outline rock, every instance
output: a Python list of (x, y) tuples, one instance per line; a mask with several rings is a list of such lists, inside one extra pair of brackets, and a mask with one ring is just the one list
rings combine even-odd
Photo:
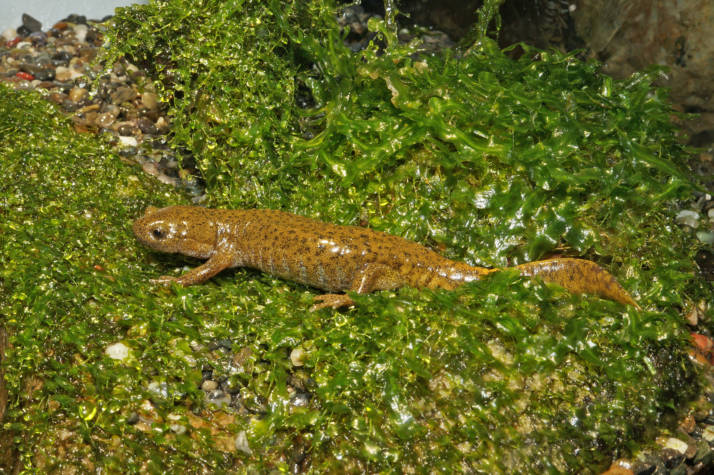
[(61, 104), (68, 99), (67, 95), (59, 92), (53, 92), (49, 94), (48, 99), (52, 102), (57, 104)]
[(125, 122), (123, 123), (117, 124), (117, 131), (120, 136), (132, 136), (137, 135), (138, 128), (134, 124), (130, 122)]
[(13, 28), (9, 28), (5, 30), (0, 34), (0, 37), (6, 41), (10, 41), (16, 38), (18, 35), (17, 31)]
[(119, 139), (119, 143), (124, 147), (134, 147), (138, 146), (138, 142), (136, 138), (135, 137), (125, 136), (120, 136)]
[(122, 360), (126, 359), (129, 355), (130, 351), (128, 347), (123, 343), (119, 342), (108, 346), (105, 350), (105, 354), (112, 359), (118, 360)]
[(175, 433), (179, 435), (184, 434), (187, 430), (186, 426), (180, 423), (182, 418), (180, 414), (172, 413), (167, 416), (167, 420), (169, 423), (169, 428)]
[(303, 348), (297, 347), (291, 351), (290, 356), (291, 361), (294, 366), (299, 367), (304, 365), (304, 361), (307, 355)]
[(167, 120), (162, 116), (160, 117), (159, 117), (155, 124), (155, 125), (159, 130), (160, 132), (164, 132), (169, 129), (169, 124)]
[(32, 33), (28, 37), (34, 46), (44, 46), (46, 43), (47, 38), (46, 34), (41, 31), (36, 32)]
[(30, 33), (41, 32), (42, 28), (42, 23), (37, 20), (31, 16), (27, 14), (22, 14), (22, 27), (26, 28)]
[[(669, 71), (659, 79), (659, 85), (669, 88), (673, 102), (680, 104), (685, 110), (694, 109), (698, 112), (714, 112), (714, 82), (710, 79), (714, 74), (714, 37), (711, 33), (714, 22), (714, 2), (703, 0), (683, 0), (675, 2), (658, 2), (651, 0), (581, 0), (571, 14), (577, 35), (585, 41), (593, 56), (604, 62), (602, 71), (617, 78), (624, 78), (653, 64), (666, 65)], [(697, 119), (688, 123), (695, 131), (702, 126)], [(711, 130), (714, 124), (703, 125)]]
[(216, 381), (210, 380), (206, 380), (202, 382), (201, 388), (202, 390), (208, 392), (216, 390), (218, 388), (218, 384)]
[(236, 450), (240, 451), (248, 455), (252, 455), (252, 451), (249, 444), (246, 431), (241, 431), (236, 435), (235, 442), (235, 446)]
[(62, 22), (72, 23), (77, 24), (81, 24), (86, 25), (87, 21), (87, 20), (86, 16), (82, 15), (71, 14), (69, 16), (62, 20)]
[(155, 135), (158, 134), (158, 130), (151, 120), (142, 117), (137, 120), (137, 125), (141, 132), (145, 134)]
[(714, 232), (700, 231), (699, 230), (696, 234), (697, 238), (702, 242), (709, 245), (714, 245)]
[(158, 106), (158, 100), (156, 94), (149, 92), (144, 92), (141, 97), (141, 101), (143, 106), (150, 110), (155, 110)]
[(55, 70), (51, 67), (40, 66), (35, 64), (22, 64), (20, 67), (21, 70), (32, 75), (36, 79), (41, 81), (45, 81), (53, 79), (55, 75)]
[(59, 81), (64, 82), (70, 81), (82, 76), (83, 75), (72, 68), (62, 66), (58, 66), (55, 70), (55, 79)]
[(85, 24), (77, 24), (74, 28), (75, 37), (78, 42), (83, 43), (86, 41), (86, 37), (88, 32), (88, 26)]
[(85, 89), (80, 87), (73, 87), (69, 92), (69, 99), (74, 102), (79, 102), (86, 98), (89, 92)]
[(687, 443), (679, 439), (672, 437), (668, 437), (664, 443), (664, 448), (673, 450), (680, 454), (685, 454), (689, 447)]
[(110, 112), (104, 112), (97, 115), (96, 121), (96, 125), (101, 128), (107, 128), (113, 124), (116, 118), (116, 115)]
[(124, 102), (130, 101), (136, 97), (136, 93), (131, 87), (123, 86), (116, 89), (111, 95), (112, 102), (115, 104), (120, 104)]
[(694, 228), (698, 227), (698, 221), (700, 217), (698, 212), (690, 210), (682, 210), (676, 215), (675, 219), (677, 223), (688, 226)]

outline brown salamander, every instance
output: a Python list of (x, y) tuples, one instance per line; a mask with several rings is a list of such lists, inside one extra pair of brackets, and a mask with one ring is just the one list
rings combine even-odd
[[(160, 209), (150, 206), (143, 216), (134, 222), (133, 231), (140, 242), (157, 251), (182, 254), (208, 260), (178, 278), (164, 275), (155, 281), (162, 283), (175, 282), (187, 286), (204, 282), (225, 269), (235, 267), (248, 267), (327, 291), (327, 294), (316, 296), (313, 310), (328, 307), (335, 308), (352, 304), (353, 300), (348, 295), (336, 292), (352, 291), (362, 294), (374, 291), (395, 289), (404, 286), (451, 289), (499, 270), (476, 267), (446, 258), (421, 245), (393, 235), (360, 227), (336, 225), (276, 210), (228, 210), (186, 206), (174, 206)], [(523, 264), (515, 267), (522, 275), (537, 276), (548, 282), (556, 283), (574, 293), (589, 293), (639, 308), (633, 299), (611, 274), (591, 261), (572, 258), (555, 258)]]

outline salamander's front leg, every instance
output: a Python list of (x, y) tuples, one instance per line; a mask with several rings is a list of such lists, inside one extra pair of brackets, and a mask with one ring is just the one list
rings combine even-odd
[(174, 281), (183, 286), (188, 286), (204, 282), (225, 269), (231, 267), (233, 260), (229, 253), (216, 253), (203, 264), (197, 267), (192, 269), (178, 278), (170, 276), (163, 276), (157, 279), (152, 279), (152, 282), (167, 285)]
[[(403, 278), (392, 268), (382, 264), (368, 263), (363, 266), (356, 274), (350, 286), (349, 290), (361, 294), (371, 293), (376, 290), (385, 290), (394, 289), (400, 287), (405, 283)], [(345, 294), (323, 294), (314, 298), (314, 302), (319, 302), (311, 307), (311, 311), (317, 310), (327, 307), (337, 308), (345, 306), (353, 305), (355, 301)]]

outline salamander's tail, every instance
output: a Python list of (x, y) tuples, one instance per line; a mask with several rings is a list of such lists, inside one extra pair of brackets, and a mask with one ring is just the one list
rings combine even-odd
[(574, 293), (586, 293), (595, 294), (607, 299), (613, 300), (627, 305), (631, 305), (640, 310), (639, 306), (630, 295), (617, 281), (614, 276), (592, 261), (572, 258), (554, 258), (519, 265), (515, 267), (524, 275), (541, 277), (544, 281), (555, 283)]

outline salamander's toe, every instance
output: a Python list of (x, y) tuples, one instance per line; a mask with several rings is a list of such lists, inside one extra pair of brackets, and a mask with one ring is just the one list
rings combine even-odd
[(346, 294), (325, 294), (314, 297), (315, 304), (311, 307), (310, 311), (315, 311), (326, 307), (337, 308), (345, 306), (353, 305), (354, 301)]

